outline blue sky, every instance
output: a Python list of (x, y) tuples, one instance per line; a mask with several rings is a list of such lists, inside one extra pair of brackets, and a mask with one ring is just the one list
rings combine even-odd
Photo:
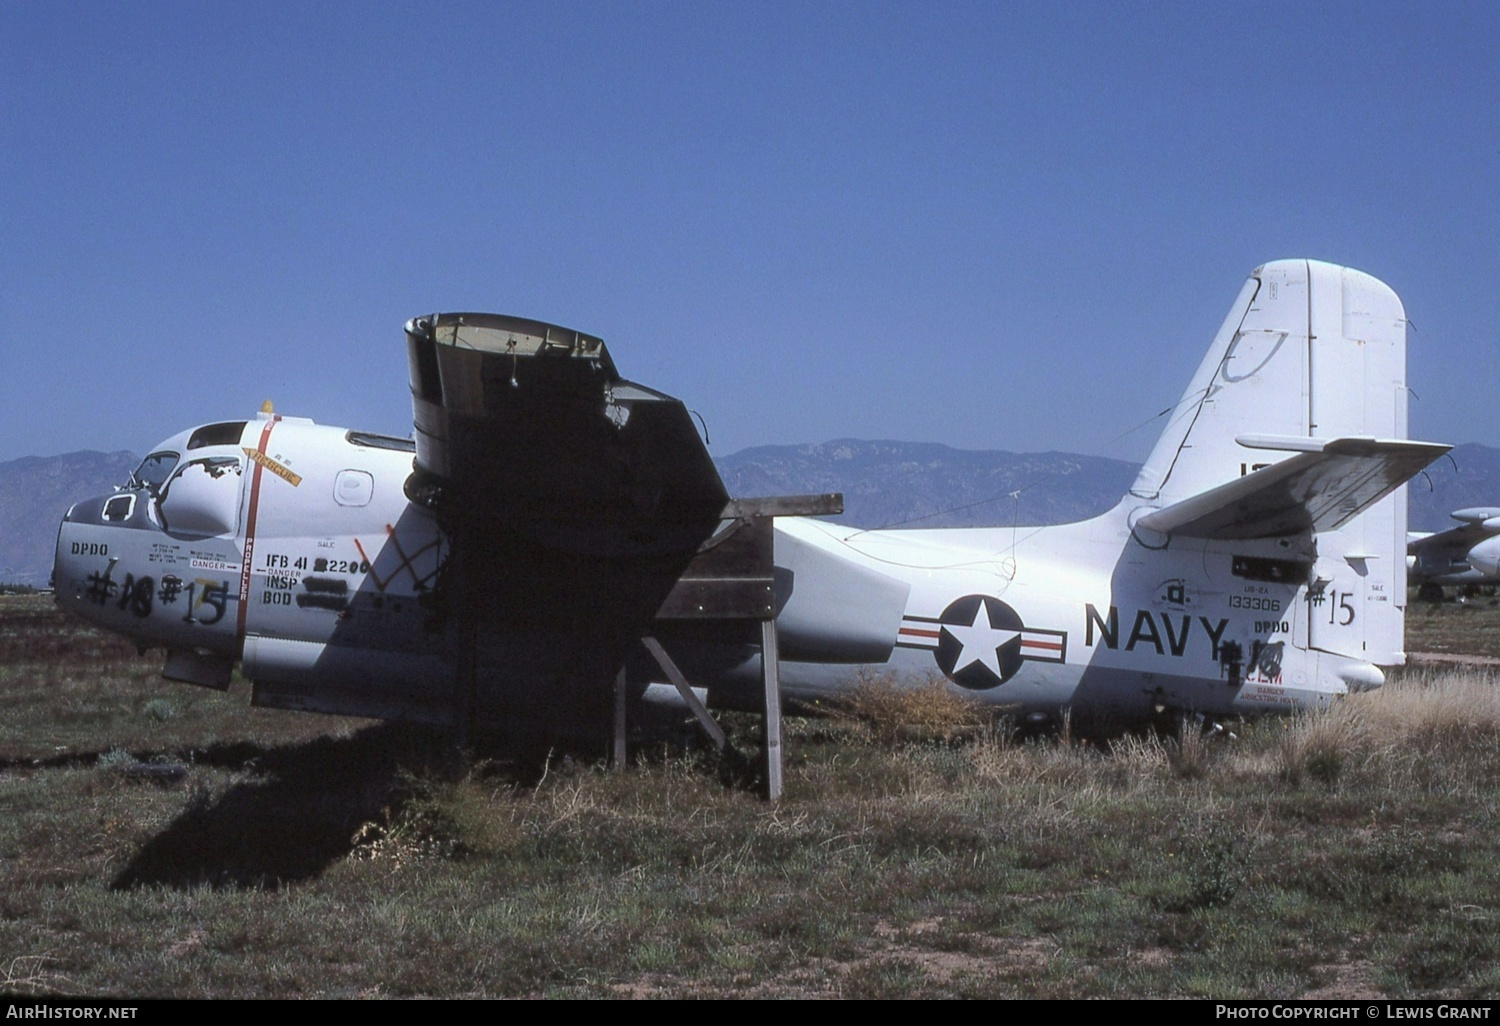
[(847, 3), (0, 3), (0, 389), (0, 460), (83, 449), (145, 449), (186, 425), (250, 416), (268, 396), (280, 412), (400, 435), (411, 429), (401, 323), (432, 310), (492, 310), (552, 321), (604, 336), (625, 376), (679, 396), (706, 418), (716, 456), (752, 446), (863, 436), (1024, 451), (1059, 449), (1142, 459), (1158, 428), (1129, 431), (1177, 399), (1247, 272), (1266, 259), (1303, 255), (1355, 266), (1389, 282), (1408, 307), (1413, 435), (1498, 446), (1496, 294), (1500, 271), (1500, 4)]

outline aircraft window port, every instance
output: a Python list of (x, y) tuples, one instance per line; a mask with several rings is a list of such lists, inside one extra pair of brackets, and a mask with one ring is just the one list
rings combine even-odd
[(1297, 584), (1308, 580), (1312, 564), (1303, 561), (1243, 556), (1233, 556), (1232, 561), (1232, 575), (1249, 580), (1278, 583)]
[(335, 479), (334, 496), (337, 503), (344, 506), (357, 507), (368, 505), (373, 495), (373, 476), (369, 473), (357, 470), (344, 470), (339, 472)]
[(146, 490), (155, 495), (160, 493), (161, 487), (168, 478), (175, 467), (178, 459), (178, 453), (169, 451), (160, 451), (147, 456), (131, 476), (127, 487)]
[(415, 442), (410, 439), (400, 438), (372, 433), (356, 431), (348, 431), (346, 435), (346, 440), (357, 446), (415, 453), (416, 449)]
[(229, 445), (238, 445), (247, 422), (240, 421), (207, 425), (196, 429), (190, 437), (186, 447), (190, 450), (208, 446)]
[(103, 519), (110, 522), (124, 522), (130, 518), (135, 502), (135, 494), (114, 496), (105, 503), (103, 511)]

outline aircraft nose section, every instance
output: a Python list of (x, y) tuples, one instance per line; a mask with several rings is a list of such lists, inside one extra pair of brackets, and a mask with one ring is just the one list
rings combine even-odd
[(86, 616), (93, 604), (89, 599), (90, 579), (107, 579), (118, 556), (120, 530), (119, 525), (129, 520), (134, 512), (136, 496), (129, 494), (115, 494), (83, 500), (70, 507), (60, 524), (55, 553), (52, 579), (56, 601), (59, 605)]
[[(228, 684), (228, 657), (238, 653), (240, 620), (230, 605), (241, 600), (230, 589), (244, 562), (233, 538), (169, 532), (160, 497), (150, 488), (137, 487), (81, 501), (68, 510), (59, 526), (54, 557), (53, 583), (56, 605), (96, 625), (127, 637), (142, 648), (161, 647), (170, 651), (165, 676), (216, 687)], [(202, 661), (207, 651), (216, 654), (211, 666)]]

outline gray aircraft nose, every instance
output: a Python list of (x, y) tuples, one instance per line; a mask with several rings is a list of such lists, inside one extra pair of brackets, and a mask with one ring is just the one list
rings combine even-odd
[(52, 579), (57, 604), (91, 620), (101, 621), (99, 611), (107, 606), (100, 599), (101, 594), (107, 600), (113, 578), (113, 568), (119, 559), (126, 539), (139, 533), (124, 528), (134, 517), (137, 496), (127, 493), (117, 493), (83, 500), (70, 507), (59, 528)]

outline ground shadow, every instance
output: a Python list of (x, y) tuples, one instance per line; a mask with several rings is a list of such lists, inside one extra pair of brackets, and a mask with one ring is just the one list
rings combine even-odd
[(344, 738), (321, 737), (295, 745), (268, 747), (244, 740), (196, 749), (190, 755), (191, 765), (252, 772), (255, 778), (234, 785), (217, 797), (198, 791), (178, 817), (145, 845), (111, 882), (111, 888), (212, 886), (269, 889), (313, 878), (352, 851), (356, 834), (366, 822), (386, 823), (398, 818), (410, 797), (413, 777), (481, 772), (498, 786), (534, 787), (559, 759), (597, 763), (602, 746), (598, 742), (484, 734), (465, 753), (456, 752), (446, 731), (409, 724), (389, 723), (370, 726)]
[(454, 758), (441, 733), (407, 725), (383, 724), (366, 728), (346, 738), (321, 737), (298, 745), (270, 748), (243, 742), (210, 747), (193, 752), (193, 763), (256, 772), (257, 779), (237, 784), (220, 796), (196, 795), (184, 811), (163, 831), (147, 843), (110, 884), (115, 890), (150, 885), (188, 887), (204, 885), (270, 888), (316, 876), (332, 862), (348, 854), (359, 826), (400, 804), (402, 771), (421, 774), (451, 766)]

